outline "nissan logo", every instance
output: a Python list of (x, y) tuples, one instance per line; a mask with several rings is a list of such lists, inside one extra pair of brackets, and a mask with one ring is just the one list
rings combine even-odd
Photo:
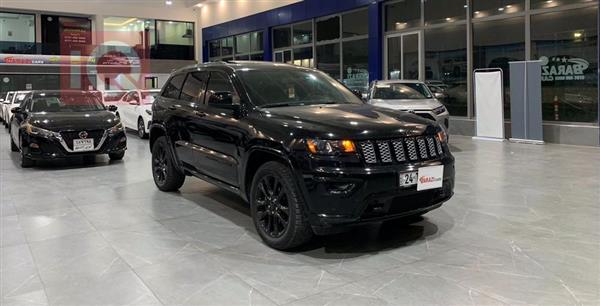
[(88, 137), (88, 133), (86, 131), (82, 131), (77, 135), (82, 139), (84, 139)]

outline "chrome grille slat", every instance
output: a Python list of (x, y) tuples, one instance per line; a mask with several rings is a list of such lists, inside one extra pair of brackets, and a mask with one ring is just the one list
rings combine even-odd
[(427, 149), (426, 144), (424, 138), (420, 137), (421, 138), (417, 138), (418, 147), (419, 147), (420, 158), (425, 159), (429, 158), (428, 157)]
[(413, 161), (418, 159), (415, 142), (413, 138), (410, 138), (405, 140), (407, 148), (408, 153), (410, 160), (414, 160)]
[(432, 137), (428, 137), (427, 140), (428, 148), (430, 153), (433, 157), (437, 156), (437, 154), (433, 138)]
[(360, 144), (365, 162), (369, 164), (373, 164), (377, 163), (377, 159), (373, 143), (369, 142), (363, 142)]
[(381, 162), (385, 163), (389, 163), (393, 162), (392, 156), (391, 154), (390, 147), (387, 141), (378, 141), (377, 144), (381, 161)]
[(403, 142), (400, 140), (393, 140), (392, 143), (393, 146), (396, 159), (398, 162), (402, 162), (406, 161), (406, 157), (405, 155)]
[(433, 137), (435, 138), (436, 146), (438, 151), (438, 155), (443, 155), (443, 151), (442, 146), (440, 141), (437, 137)]
[(411, 161), (425, 161), (438, 159), (443, 156), (443, 148), (441, 143), (434, 135), (426, 135), (428, 136), (410, 137), (387, 140), (365, 141), (359, 142), (359, 146), (362, 152), (362, 158), (366, 164), (380, 164), (401, 163)]

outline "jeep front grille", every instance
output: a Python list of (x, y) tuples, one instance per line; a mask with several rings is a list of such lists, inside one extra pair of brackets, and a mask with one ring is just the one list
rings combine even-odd
[(418, 137), (410, 137), (398, 139), (371, 141), (365, 141), (359, 142), (359, 145), (363, 159), (366, 164), (385, 164), (400, 163), (416, 161), (426, 161), (436, 159), (444, 155), (442, 144), (435, 136), (420, 136)]

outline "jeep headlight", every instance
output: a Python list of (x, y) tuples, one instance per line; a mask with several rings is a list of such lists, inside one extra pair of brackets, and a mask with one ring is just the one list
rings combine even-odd
[(317, 155), (336, 155), (344, 153), (356, 153), (356, 148), (353, 141), (349, 140), (326, 140), (310, 139), (306, 139), (307, 150), (311, 153)]
[(51, 138), (55, 137), (57, 138), (61, 137), (59, 133), (48, 130), (35, 126), (28, 122), (25, 122), (23, 125), (24, 128), (26, 133), (30, 135), (39, 136), (37, 137)]
[(434, 109), (433, 112), (435, 115), (439, 115), (445, 113), (447, 111), (445, 107), (446, 106), (441, 106), (439, 107)]

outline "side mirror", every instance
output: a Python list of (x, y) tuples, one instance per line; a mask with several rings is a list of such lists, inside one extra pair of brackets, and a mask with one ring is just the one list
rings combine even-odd
[(352, 90), (351, 90), (354, 95), (361, 99), (363, 98), (363, 95), (361, 91), (354, 89)]
[(231, 92), (216, 92), (210, 96), (208, 103), (209, 106), (217, 108), (238, 111), (241, 109), (239, 101), (239, 98), (233, 96)]
[(116, 112), (118, 108), (117, 107), (116, 105), (109, 105), (108, 107), (108, 111), (115, 112)]
[(437, 93), (434, 93), (434, 97), (438, 99), (440, 99), (444, 98), (444, 94), (439, 92), (435, 92)]
[(11, 113), (16, 114), (24, 113), (23, 112), (23, 111), (21, 107), (16, 107), (11, 109)]

